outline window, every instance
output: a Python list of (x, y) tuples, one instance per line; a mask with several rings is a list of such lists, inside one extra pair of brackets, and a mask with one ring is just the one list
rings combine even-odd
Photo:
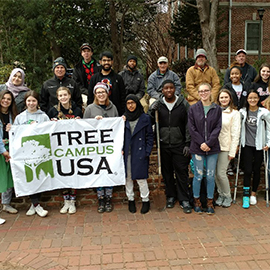
[(260, 29), (260, 22), (258, 21), (246, 21), (245, 34), (245, 48), (247, 51), (257, 53), (259, 49), (259, 39), (260, 37), (259, 33)]

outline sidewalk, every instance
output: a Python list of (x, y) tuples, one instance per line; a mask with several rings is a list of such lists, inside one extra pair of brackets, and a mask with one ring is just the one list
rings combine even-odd
[[(0, 216), (6, 219), (6, 223), (0, 226), (0, 269), (28, 270), (32, 269), (47, 270), (99, 270), (104, 269), (155, 270), (230, 269), (270, 269), (270, 208), (266, 208), (266, 204), (262, 196), (259, 197), (258, 204), (247, 210), (242, 209), (240, 195), (237, 203), (228, 209), (217, 207), (215, 215), (209, 216), (205, 213), (201, 215), (193, 213), (188, 215), (183, 213), (178, 204), (173, 208), (158, 213), (152, 204), (152, 210), (147, 214), (141, 215), (139, 211), (135, 214), (128, 213), (127, 204), (116, 204), (113, 213), (98, 214), (95, 205), (80, 207), (75, 215), (61, 215), (58, 208), (48, 208), (50, 214), (45, 219), (36, 216), (30, 217), (25, 216), (26, 209), (20, 209), (18, 216), (1, 212)], [(142, 206), (137, 203), (137, 211)]]

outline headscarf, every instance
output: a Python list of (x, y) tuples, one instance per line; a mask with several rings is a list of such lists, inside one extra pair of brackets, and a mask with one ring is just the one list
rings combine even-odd
[(130, 121), (134, 121), (140, 117), (144, 112), (143, 108), (140, 102), (138, 97), (137, 96), (133, 94), (129, 94), (126, 98), (125, 100), (125, 104), (126, 104), (128, 100), (133, 100), (136, 104), (136, 109), (132, 112), (129, 111), (127, 107), (127, 105), (125, 105), (125, 111), (124, 115), (125, 115), (127, 120)]
[[(8, 90), (13, 93), (14, 98), (16, 98), (18, 94), (22, 91), (26, 91), (31, 90), (26, 86), (24, 84), (25, 74), (23, 70), (19, 68), (14, 68), (11, 73), (7, 83), (6, 84)], [(16, 86), (12, 83), (12, 79), (17, 72), (20, 72), (22, 76), (22, 84), (20, 86)]]

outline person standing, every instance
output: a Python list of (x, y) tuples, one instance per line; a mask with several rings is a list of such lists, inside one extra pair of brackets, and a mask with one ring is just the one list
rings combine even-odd
[(189, 152), (190, 136), (188, 129), (188, 114), (189, 104), (181, 94), (177, 97), (175, 82), (169, 79), (163, 81), (161, 85), (163, 95), (150, 106), (149, 115), (154, 119), (156, 110), (158, 111), (161, 158), (161, 168), (162, 174), (165, 184), (165, 191), (167, 199), (166, 208), (173, 208), (175, 204), (176, 200), (178, 200), (185, 213), (191, 213), (192, 209), (189, 202), (188, 185), (188, 167), (190, 160)]
[(158, 100), (162, 93), (162, 84), (164, 80), (171, 80), (174, 82), (176, 95), (180, 95), (182, 86), (179, 78), (177, 74), (170, 70), (169, 71), (168, 64), (168, 58), (164, 56), (160, 56), (162, 57), (159, 57), (157, 62), (158, 66), (158, 69), (151, 74), (148, 79), (147, 90), (148, 95), (149, 93), (150, 99), (149, 103), (150, 105), (156, 100)]
[(217, 166), (216, 171), (216, 180), (217, 190), (219, 195), (217, 200), (215, 201), (216, 205), (226, 207), (230, 207), (232, 202), (230, 186), (229, 180), (226, 174), (226, 171), (229, 163), (235, 156), (239, 142), (240, 134), (240, 113), (235, 108), (233, 104), (232, 96), (230, 91), (226, 89), (221, 89), (218, 95), (217, 100), (218, 105), (222, 108), (222, 127), (218, 138), (219, 140), (221, 151), (218, 155)]
[(215, 174), (218, 155), (220, 148), (218, 137), (221, 129), (222, 121), (222, 112), (220, 107), (211, 101), (211, 85), (207, 83), (203, 83), (199, 85), (198, 90), (200, 101), (190, 107), (188, 117), (188, 125), (191, 138), (190, 151), (194, 165), (193, 191), (194, 199), (194, 211), (198, 213), (202, 213), (202, 208), (201, 206), (200, 195), (201, 184), (203, 177), (204, 166), (206, 170), (207, 190), (207, 214), (215, 214), (213, 203), (215, 184)]
[(75, 82), (79, 85), (81, 91), (83, 102), (83, 104), (87, 105), (87, 103), (88, 89), (91, 77), (99, 71), (99, 65), (95, 58), (93, 58), (93, 47), (88, 43), (83, 43), (80, 48), (81, 55), (83, 59), (78, 62), (75, 66), (73, 70), (73, 74), (72, 77)]
[(195, 65), (190, 67), (187, 71), (186, 76), (186, 90), (188, 94), (187, 99), (190, 105), (194, 104), (200, 100), (200, 96), (198, 93), (198, 86), (202, 83), (207, 83), (211, 85), (212, 100), (215, 101), (219, 91), (220, 87), (220, 81), (215, 69), (207, 64), (207, 55), (205, 50), (203, 49), (198, 49), (196, 52), (195, 57), (195, 61), (196, 59)]
[(13, 214), (16, 214), (18, 211), (13, 207), (10, 204), (12, 198), (13, 188), (14, 185), (10, 166), (9, 143), (9, 131), (12, 125), (17, 114), (17, 111), (14, 96), (11, 91), (7, 90), (2, 90), (0, 93), (0, 155), (0, 172), (1, 170), (0, 182), (1, 202), (3, 205), (3, 211)]
[(106, 51), (100, 54), (100, 64), (102, 69), (91, 78), (88, 90), (88, 98), (87, 105), (91, 104), (94, 100), (94, 89), (95, 85), (99, 82), (103, 82), (109, 86), (109, 98), (116, 107), (120, 116), (124, 113), (126, 92), (124, 82), (122, 78), (119, 74), (115, 73), (112, 68), (113, 62), (113, 56), (110, 52)]
[[(244, 49), (240, 49), (238, 50), (237, 50), (235, 58), (236, 62), (235, 64), (239, 65), (241, 67), (242, 71), (241, 73), (242, 73), (241, 79), (242, 83), (246, 85), (246, 86), (248, 90), (251, 84), (254, 80), (257, 74), (255, 68), (246, 62), (247, 58), (247, 53)], [(229, 67), (226, 71), (224, 78), (224, 84), (228, 83), (230, 80), (230, 69)]]
[(41, 110), (47, 113), (51, 107), (58, 104), (58, 100), (56, 94), (57, 89), (62, 86), (66, 87), (70, 90), (72, 99), (81, 109), (82, 105), (82, 99), (80, 90), (79, 86), (73, 79), (66, 76), (67, 65), (63, 57), (58, 57), (54, 62), (53, 67), (54, 77), (44, 82), (41, 89), (40, 96), (40, 104)]
[(136, 207), (134, 197), (134, 181), (136, 180), (140, 190), (140, 195), (142, 199), (141, 215), (149, 212), (150, 207), (148, 183), (147, 183), (149, 163), (149, 158), (153, 145), (153, 131), (150, 116), (145, 114), (142, 106), (137, 95), (131, 94), (126, 97), (126, 107), (124, 116), (126, 117), (125, 125), (124, 144), (124, 158), (126, 174), (126, 194), (128, 198), (129, 210), (132, 214), (136, 212)]
[[(49, 121), (49, 117), (47, 116), (45, 112), (41, 111), (39, 108), (39, 94), (36, 92), (31, 90), (26, 93), (24, 101), (25, 101), (26, 108), (27, 109), (15, 117), (14, 125), (21, 125), (38, 123), (42, 123), (46, 121)], [(31, 205), (29, 209), (26, 213), (27, 216), (31, 216), (37, 214), (41, 217), (43, 217), (47, 216), (48, 212), (48, 211), (43, 209), (43, 208), (40, 204), (40, 199), (41, 193), (36, 193), (38, 194), (34, 194), (30, 195), (31, 203)]]
[(260, 102), (264, 107), (264, 103), (267, 98), (270, 94), (270, 65), (266, 63), (262, 64), (259, 70), (259, 72), (251, 86), (251, 89), (256, 89), (260, 96)]
[[(263, 151), (268, 151), (270, 144), (270, 112), (265, 108), (260, 107), (260, 98), (259, 94), (256, 90), (252, 90), (248, 93), (246, 107), (241, 109), (240, 112), (242, 117), (241, 130), (241, 141), (242, 151), (243, 155), (240, 156), (244, 158), (244, 176), (243, 199), (243, 208), (248, 208), (252, 205), (256, 205), (257, 203), (256, 193), (260, 182), (260, 172), (261, 166), (263, 159)], [(252, 174), (253, 176), (253, 181), (251, 193), (250, 197), (250, 184)]]
[[(109, 99), (109, 94), (110, 88), (108, 84), (103, 82), (98, 82), (95, 86), (93, 90), (94, 98), (94, 102), (86, 107), (83, 118), (94, 118), (100, 121), (105, 117), (118, 117), (118, 111), (116, 107)], [(113, 190), (113, 186), (108, 186), (104, 187), (97, 187), (97, 194), (99, 205), (97, 211), (100, 213), (107, 212), (111, 212), (113, 209), (112, 200)]]

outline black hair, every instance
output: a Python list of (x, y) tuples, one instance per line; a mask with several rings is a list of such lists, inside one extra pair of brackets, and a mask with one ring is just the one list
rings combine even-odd
[(112, 60), (113, 60), (113, 56), (111, 52), (107, 51), (105, 51), (100, 54), (100, 59), (101, 61), (104, 56), (111, 59)]

